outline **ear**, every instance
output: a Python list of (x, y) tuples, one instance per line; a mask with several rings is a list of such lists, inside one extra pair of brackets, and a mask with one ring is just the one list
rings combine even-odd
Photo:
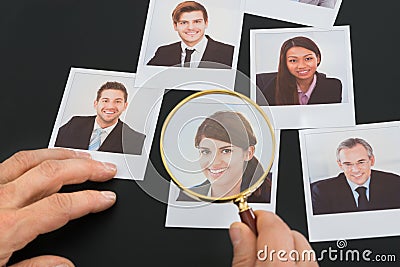
[(320, 56), (317, 56), (317, 66), (319, 66), (321, 61)]
[(177, 23), (173, 22), (173, 27), (176, 32), (177, 30)]
[(249, 146), (249, 148), (244, 152), (246, 153), (245, 157), (245, 161), (249, 161), (253, 158), (255, 150), (255, 147), (253, 146)]
[(94, 105), (95, 110), (96, 109), (98, 104), (98, 102), (99, 101), (95, 100), (93, 105)]
[(125, 102), (124, 105), (123, 111), (125, 111), (128, 105), (128, 102)]
[(371, 165), (372, 166), (374, 166), (375, 162), (375, 160), (374, 156), (372, 156), (370, 157)]
[(339, 168), (343, 170), (343, 167), (340, 161), (338, 160), (337, 159), (337, 163), (339, 167)]

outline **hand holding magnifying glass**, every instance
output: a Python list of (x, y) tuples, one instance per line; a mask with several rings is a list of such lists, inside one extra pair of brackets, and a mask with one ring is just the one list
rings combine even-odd
[[(247, 201), (260, 202), (269, 202), (271, 186), (269, 172), (274, 158), (275, 148), (275, 141), (273, 129), (270, 119), (257, 105), (245, 96), (231, 91), (221, 90), (210, 90), (196, 93), (185, 99), (174, 108), (165, 121), (161, 135), (161, 153), (163, 162), (174, 182), (183, 190), (177, 200), (200, 200), (212, 202), (234, 202), (239, 208), (239, 214), (242, 220), (256, 233), (255, 216)], [(198, 151), (198, 158), (190, 159), (183, 151), (182, 146), (190, 146), (195, 147)], [(194, 185), (192, 181), (197, 174), (203, 176), (203, 182)], [(182, 139), (188, 141), (182, 145)], [(192, 138), (181, 137), (186, 135)]]

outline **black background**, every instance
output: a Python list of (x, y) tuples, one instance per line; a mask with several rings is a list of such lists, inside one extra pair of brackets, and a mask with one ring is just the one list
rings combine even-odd
[[(19, 150), (32, 149), (47, 147), (70, 69), (74, 67), (130, 72), (135, 72), (147, 13), (148, 1), (140, 0), (84, 0), (14, 0), (1, 3), (0, 30), (0, 81), (1, 91), (0, 162)], [(118, 193), (118, 202), (113, 208), (105, 212), (73, 221), (60, 230), (40, 236), (25, 248), (15, 253), (10, 262), (15, 262), (34, 256), (46, 254), (56, 254), (70, 258), (78, 266), (134, 266), (141, 262), (148, 266), (230, 266), (232, 252), (228, 230), (164, 228), (166, 205), (150, 197), (133, 181), (116, 179), (103, 184), (85, 184), (80, 186), (65, 188), (65, 191), (83, 188), (110, 189)], [(397, 84), (399, 55), (398, 28), (398, 11), (396, 1), (385, 2), (344, 0), (334, 25), (350, 25), (356, 118), (357, 124), (400, 120), (400, 110), (398, 104), (399, 89)], [(281, 139), (277, 201), (277, 213), (293, 228), (307, 236), (307, 232), (298, 135), (298, 130), (284, 130), (281, 135)], [(240, 49), (238, 69), (249, 76), (249, 29), (260, 29), (296, 27), (300, 25), (245, 14)], [(386, 237), (355, 240), (348, 240), (348, 249), (370, 249), (375, 253), (395, 254), (400, 262), (400, 237)], [(325, 259), (320, 266), (397, 266), (399, 264), (331, 262)], [(336, 249), (336, 241), (311, 243), (317, 252), (330, 247)], [(160, 164), (157, 160), (157, 150), (153, 148), (151, 159), (154, 165)], [(159, 139), (155, 139), (153, 147), (157, 148)], [(152, 179), (151, 173), (145, 179)]]

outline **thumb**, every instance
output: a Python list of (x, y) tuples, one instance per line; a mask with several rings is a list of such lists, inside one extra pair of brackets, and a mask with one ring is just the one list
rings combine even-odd
[(8, 267), (74, 267), (75, 265), (69, 260), (63, 257), (46, 255), (47, 256), (40, 256), (29, 259), (15, 264)]
[(233, 247), (233, 254), (232, 267), (245, 267), (254, 266), (256, 261), (256, 237), (249, 227), (244, 224), (245, 223), (236, 222), (231, 225), (229, 231), (230, 236)]

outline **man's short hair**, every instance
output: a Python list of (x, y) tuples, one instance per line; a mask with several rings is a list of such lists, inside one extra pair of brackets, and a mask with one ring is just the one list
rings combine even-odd
[(176, 24), (177, 24), (183, 12), (184, 13), (196, 11), (201, 11), (203, 14), (204, 21), (207, 22), (208, 20), (208, 15), (206, 10), (204, 6), (194, 1), (184, 1), (186, 2), (182, 2), (176, 6), (172, 13), (172, 19), (175, 25)]
[(340, 161), (340, 159), (339, 154), (341, 150), (346, 149), (350, 149), (354, 147), (358, 144), (362, 145), (367, 151), (369, 159), (370, 158), (374, 156), (372, 147), (371, 146), (368, 142), (363, 139), (359, 138), (349, 138), (341, 142), (337, 148), (336, 153), (337, 160)]
[(103, 84), (97, 92), (97, 95), (96, 100), (99, 101), (101, 97), (103, 91), (108, 89), (119, 90), (123, 92), (124, 94), (124, 102), (128, 101), (127, 100), (128, 95), (126, 87), (121, 83), (119, 82), (105, 82), (107, 83)]

